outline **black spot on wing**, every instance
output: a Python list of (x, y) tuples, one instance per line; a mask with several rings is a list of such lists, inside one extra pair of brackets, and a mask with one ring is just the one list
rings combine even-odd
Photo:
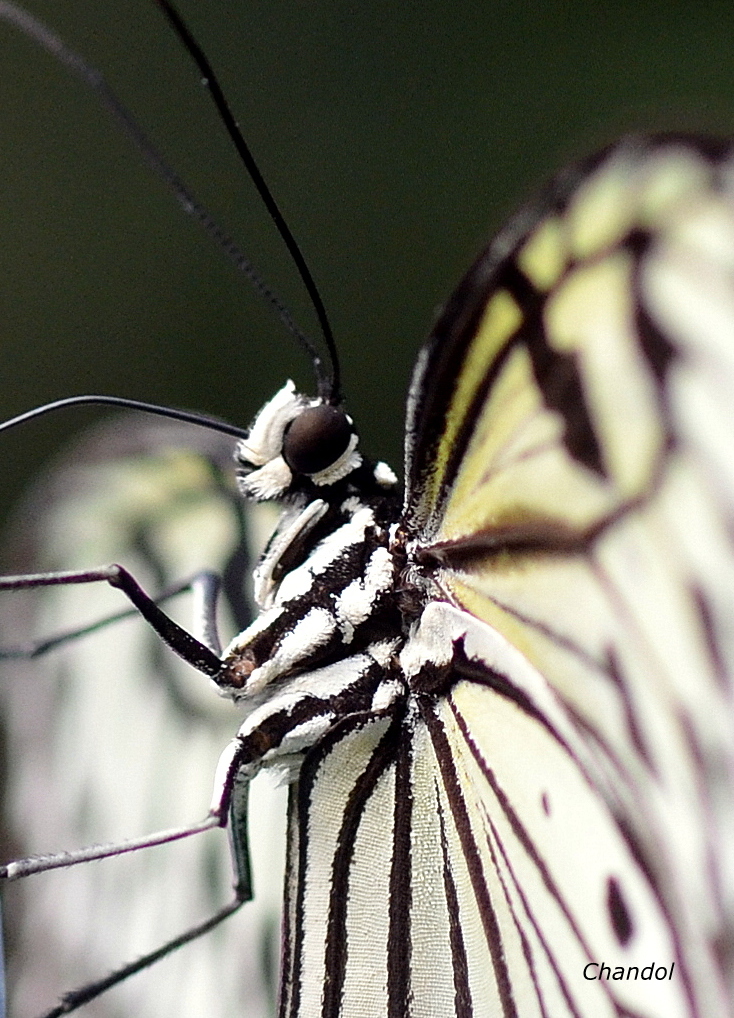
[(624, 947), (629, 943), (634, 932), (634, 926), (632, 918), (623, 896), (618, 880), (614, 877), (609, 877), (607, 883), (607, 906), (613, 931), (619, 944)]

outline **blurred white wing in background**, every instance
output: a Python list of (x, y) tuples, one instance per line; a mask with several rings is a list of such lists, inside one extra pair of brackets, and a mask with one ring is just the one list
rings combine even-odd
[[(207, 813), (216, 761), (240, 720), (233, 703), (218, 698), (205, 678), (175, 657), (135, 613), (27, 662), (3, 662), (2, 696), (7, 758), (6, 819), (10, 858), (138, 836), (199, 819)], [(229, 486), (231, 445), (219, 435), (122, 416), (93, 433), (39, 483), (18, 512), (5, 553), (4, 572), (70, 569), (121, 562), (151, 591), (162, 591), (202, 569), (218, 571), (226, 578), (219, 628), (225, 640), (242, 627), (248, 614), (252, 561), (274, 521), (269, 506), (243, 506)], [(5, 895), (11, 1014), (42, 1012), (60, 993), (100, 977), (210, 916), (232, 897), (232, 874), (226, 833), (214, 831), (178, 843), (41, 875), (8, 887)], [(253, 782), (250, 799), (250, 829), (255, 899), (215, 930), (90, 1004), (85, 1014), (102, 1016), (232, 1016), (246, 999), (249, 1018), (266, 1018), (274, 1013), (278, 970), (286, 793), (265, 774)], [(0, 603), (3, 647), (82, 626), (129, 607), (124, 598), (103, 583), (6, 594)], [(185, 593), (165, 605), (182, 624), (191, 626), (191, 598)]]

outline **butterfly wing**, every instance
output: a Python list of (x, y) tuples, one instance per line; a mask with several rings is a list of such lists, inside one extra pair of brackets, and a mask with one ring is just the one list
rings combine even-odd
[[(202, 677), (166, 651), (140, 618), (132, 617), (73, 640), (33, 662), (6, 663), (2, 695), (8, 734), (10, 832), (16, 855), (115, 840), (195, 820), (206, 814), (217, 757), (237, 726), (240, 717), (229, 701), (218, 700)], [(20, 508), (11, 571), (76, 568), (116, 561), (126, 564), (147, 589), (162, 591), (205, 567), (224, 576), (223, 636), (242, 628), (251, 610), (245, 580), (272, 519), (259, 520), (228, 487), (231, 445), (198, 430), (145, 424), (132, 417), (112, 422), (65, 458)], [(18, 1013), (40, 1013), (61, 992), (103, 975), (210, 915), (231, 897), (232, 874), (226, 837), (218, 832), (168, 846), (52, 873), (7, 888), (15, 949), (11, 960), (14, 1006)], [(256, 898), (219, 929), (89, 1005), (90, 1014), (232, 1015), (247, 998), (250, 1014), (264, 1018), (273, 1013), (278, 956), (284, 799), (264, 776), (253, 783), (251, 806)], [(4, 646), (82, 626), (128, 607), (114, 590), (97, 585), (54, 588), (9, 596), (2, 601)], [(191, 627), (191, 599), (185, 595), (166, 603), (183, 624)]]
[[(727, 1015), (732, 935), (733, 734), (731, 700), (734, 478), (731, 471), (734, 307), (734, 200), (730, 149), (715, 143), (667, 137), (627, 141), (557, 179), (536, 206), (521, 214), (480, 258), (446, 308), (417, 368), (409, 403), (406, 522), (419, 558), (451, 603), (489, 626), (531, 666), (536, 677), (529, 686), (506, 654), (489, 683), (479, 675), (458, 685), (439, 710), (433, 754), (449, 750), (459, 777), (441, 782), (451, 810), (465, 809), (473, 830), (493, 910), (510, 910), (498, 933), (508, 968), (510, 1002), (501, 1013), (543, 1014), (537, 974), (550, 964), (556, 994), (571, 986), (569, 1014), (605, 1013), (584, 1004), (583, 955), (602, 963), (596, 928), (626, 951), (669, 937), (669, 947), (648, 959), (662, 965), (677, 959), (678, 1001), (646, 996), (650, 984), (611, 981), (614, 1013)], [(556, 833), (543, 832), (542, 802), (550, 803)], [(493, 661), (478, 651), (466, 667), (487, 672)], [(422, 662), (435, 661), (435, 645), (425, 638)]]
[[(522, 1018), (634, 1015), (688, 1017), (690, 1004), (670, 965), (677, 951), (660, 906), (602, 800), (591, 788), (579, 764), (541, 720), (487, 684), (486, 670), (481, 679), (459, 680), (448, 696), (401, 720), (356, 716), (320, 744), (301, 774), (293, 816), (307, 817), (292, 842), (294, 877), (289, 908), (293, 965), (288, 964), (284, 1015), (352, 1016), (373, 1013), (444, 1018), (500, 1014)], [(611, 988), (606, 982), (582, 977), (592, 958), (642, 971), (652, 961), (666, 961), (665, 981), (642, 982)], [(622, 953), (618, 934), (605, 920), (620, 891), (616, 877), (624, 878), (624, 903), (617, 907), (617, 932), (630, 914), (636, 915), (635, 942)], [(332, 880), (318, 879), (326, 867)]]

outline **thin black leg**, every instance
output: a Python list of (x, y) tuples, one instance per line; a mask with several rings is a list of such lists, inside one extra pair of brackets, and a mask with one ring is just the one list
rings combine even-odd
[[(58, 632), (26, 643), (0, 647), (0, 660), (31, 660), (42, 656), (66, 644), (97, 632), (117, 622), (141, 615), (138, 609), (133, 607), (106, 615), (82, 626)], [(202, 596), (205, 611), (210, 613), (205, 622), (205, 631), (201, 640), (215, 652), (219, 651), (216, 624), (216, 594), (220, 585), (219, 577), (212, 573), (200, 573), (167, 589), (153, 600), (159, 605), (183, 593), (196, 592), (198, 584), (206, 582), (208, 589)], [(210, 642), (212, 631), (216, 640), (217, 646)]]
[(64, 994), (58, 1004), (40, 1018), (58, 1018), (81, 1007), (131, 976), (151, 966), (184, 945), (209, 932), (240, 908), (244, 901), (238, 897), (204, 922), (189, 929), (155, 950), (118, 969), (101, 979)]
[(249, 779), (237, 774), (229, 784), (227, 793), (222, 797), (222, 810), (228, 813), (235, 883), (235, 899), (204, 922), (190, 928), (157, 949), (123, 966), (101, 979), (64, 994), (58, 1004), (41, 1018), (58, 1018), (81, 1007), (131, 976), (151, 966), (184, 945), (207, 933), (217, 926), (252, 898), (252, 891), (247, 826)]
[[(221, 659), (206, 644), (192, 635), (172, 620), (140, 586), (131, 574), (122, 566), (115, 564), (98, 569), (12, 576), (0, 578), (0, 590), (16, 590), (41, 587), (91, 583), (104, 581), (121, 590), (167, 645), (184, 660), (203, 673), (212, 676), (217, 675), (221, 668)], [(215, 631), (215, 624), (213, 618), (205, 629), (206, 638), (210, 638)], [(213, 600), (211, 593), (202, 600), (211, 607)]]

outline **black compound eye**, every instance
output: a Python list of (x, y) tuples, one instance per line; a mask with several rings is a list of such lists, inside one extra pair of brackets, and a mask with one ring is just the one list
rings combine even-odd
[(324, 405), (306, 409), (290, 423), (284, 435), (283, 448), (283, 458), (294, 473), (311, 475), (324, 470), (335, 462), (347, 449), (353, 432), (351, 424), (345, 413), (331, 406)]

